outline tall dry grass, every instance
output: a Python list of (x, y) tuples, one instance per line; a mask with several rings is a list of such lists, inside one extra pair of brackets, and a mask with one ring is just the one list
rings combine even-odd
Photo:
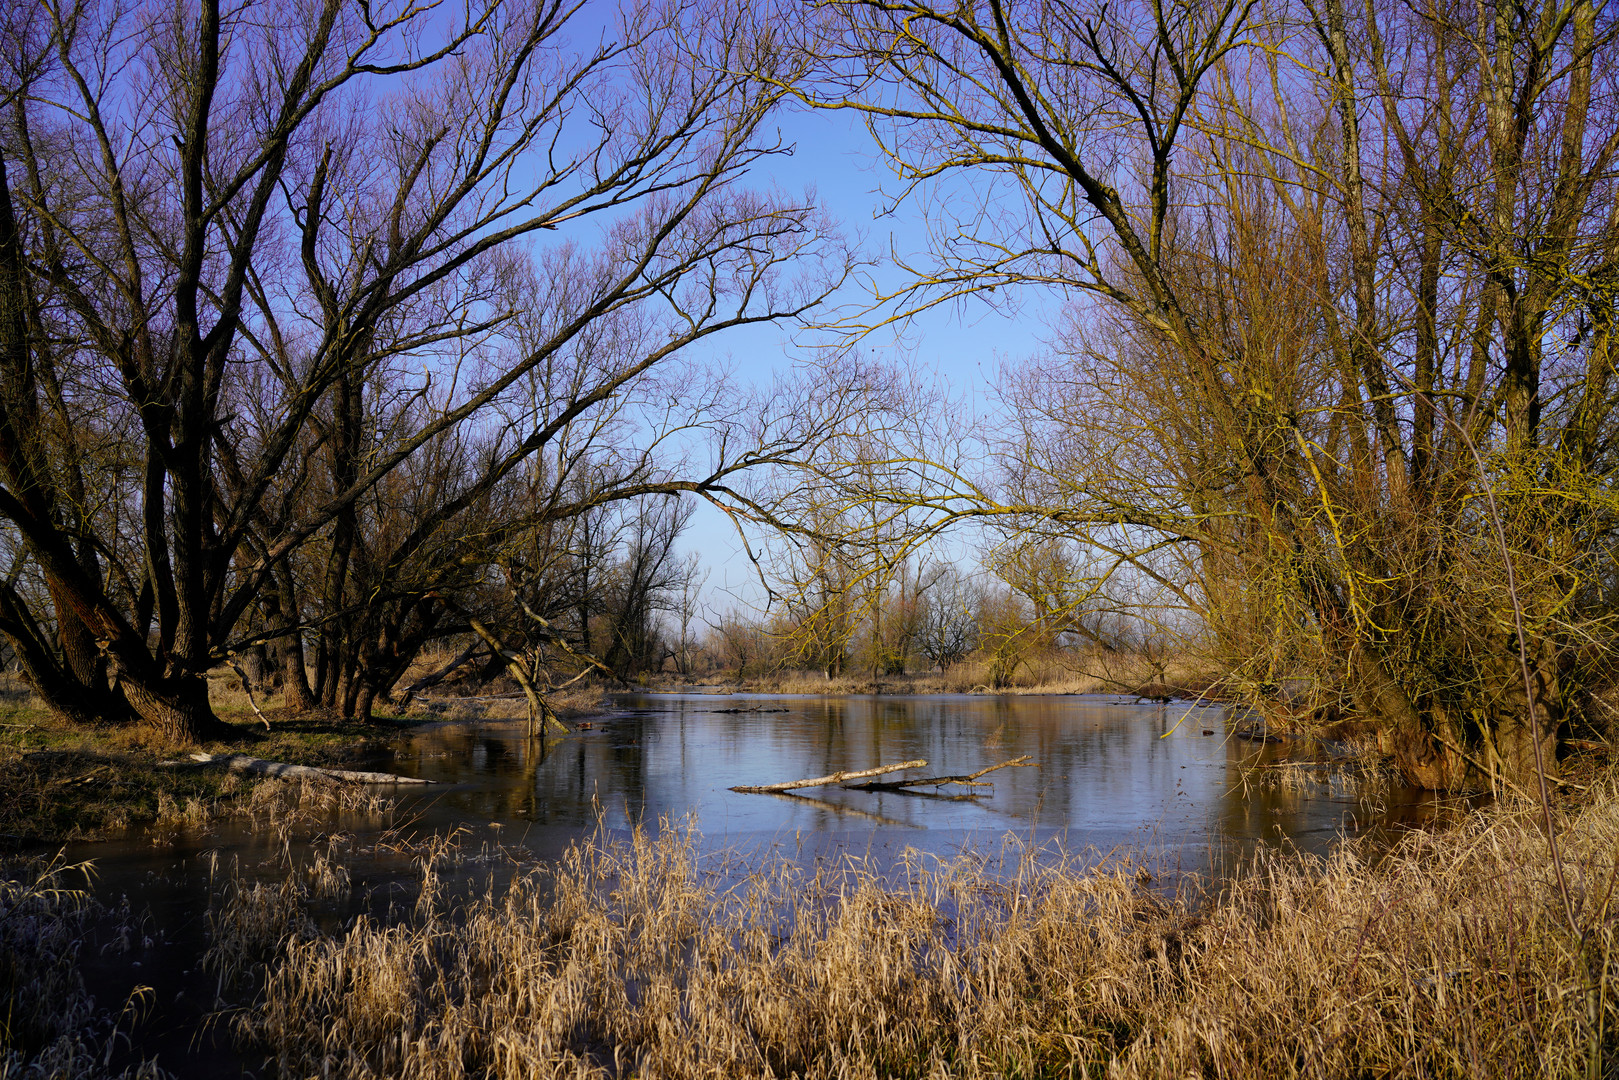
[[(0, 1080), (89, 1080), (112, 1077), (111, 1055), (143, 1004), (137, 996), (112, 1013), (88, 991), (78, 965), (78, 953), (85, 947), (88, 924), (100, 911), (90, 893), (88, 864), (66, 865), (58, 858), (19, 860), (0, 865)], [(122, 1080), (159, 1080), (167, 1074), (150, 1061), (116, 1073)]]
[(807, 694), (902, 693), (1103, 694), (1197, 698), (1216, 688), (1220, 677), (1192, 658), (1156, 662), (1126, 653), (1113, 656), (1041, 652), (1026, 659), (1001, 688), (990, 687), (993, 663), (975, 655), (940, 672), (915, 672), (872, 679), (870, 672), (855, 671), (832, 679), (818, 671), (789, 669), (749, 676), (736, 685), (750, 692)]
[[(239, 1016), (239, 1035), (274, 1059), (281, 1075), (337, 1077), (1157, 1077), (1586, 1077), (1595, 1045), (1602, 1076), (1614, 1076), (1619, 1027), (1613, 889), (1619, 845), (1619, 803), (1609, 783), (1601, 797), (1562, 822), (1566, 869), (1587, 934), (1576, 940), (1561, 922), (1545, 845), (1531, 808), (1492, 809), (1445, 833), (1417, 833), (1377, 860), (1350, 842), (1325, 861), (1275, 852), (1258, 856), (1215, 892), (1165, 896), (1129, 861), (1089, 868), (1024, 850), (1007, 863), (914, 859), (888, 875), (858, 863), (812, 868), (770, 861), (742, 877), (699, 858), (689, 826), (575, 845), (558, 865), (536, 869), (475, 903), (448, 908), (429, 897), (395, 926), (361, 919), (339, 937), (315, 934), (276, 898), (278, 918), (300, 927), (274, 945), (258, 1002)], [(216, 925), (264, 925), (228, 911)]]

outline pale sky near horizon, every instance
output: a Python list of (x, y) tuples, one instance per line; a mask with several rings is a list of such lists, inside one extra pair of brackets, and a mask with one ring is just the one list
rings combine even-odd
[[(791, 192), (813, 186), (821, 202), (849, 236), (863, 238), (862, 250), (869, 256), (884, 261), (891, 249), (919, 256), (927, 244), (920, 207), (913, 202), (878, 217), (884, 201), (876, 189), (894, 180), (855, 113), (800, 109), (781, 114), (779, 126), (784, 140), (795, 146), (793, 155), (770, 158), (751, 177), (756, 184), (774, 183)], [(1011, 316), (976, 302), (940, 306), (915, 319), (899, 342), (893, 333), (868, 337), (860, 346), (868, 353), (917, 365), (942, 378), (953, 393), (984, 402), (1002, 364), (1025, 359), (1041, 349), (1041, 330), (1060, 304), (1060, 297), (1030, 295), (1022, 298), (1021, 312)], [(682, 553), (697, 551), (708, 574), (703, 603), (713, 611), (759, 603), (763, 595), (754, 569), (733, 526), (719, 511), (701, 503), (679, 545)], [(741, 378), (767, 379), (806, 351), (806, 342), (793, 343), (791, 328), (770, 326), (716, 336), (707, 357), (729, 362)], [(884, 275), (881, 264), (873, 272)]]

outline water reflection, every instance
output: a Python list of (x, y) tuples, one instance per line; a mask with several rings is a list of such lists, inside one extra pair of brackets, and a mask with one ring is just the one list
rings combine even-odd
[[(1243, 770), (1277, 755), (1277, 748), (1230, 737), (1219, 708), (1126, 704), (1095, 697), (726, 697), (658, 694), (618, 696), (592, 730), (543, 744), (527, 742), (520, 724), (448, 725), (420, 733), (398, 747), (394, 769), (448, 783), (413, 808), (427, 828), (464, 820), (495, 821), (551, 851), (603, 819), (617, 829), (693, 813), (708, 847), (748, 850), (812, 833), (816, 849), (853, 844), (865, 849), (909, 846), (945, 855), (1013, 831), (1041, 843), (1055, 839), (1071, 850), (1146, 846), (1186, 868), (1207, 867), (1211, 852), (1282, 843), (1320, 852), (1344, 832), (1422, 822), (1435, 806), (1418, 793), (1398, 791), (1370, 803), (1330, 784), (1296, 789), (1244, 786)], [(965, 773), (1027, 753), (1040, 768), (999, 770), (980, 797), (920, 797), (928, 793), (803, 789), (781, 798), (731, 792), (731, 785), (773, 783), (917, 758), (929, 761), (928, 774)]]
[[(725, 851), (724, 866), (743, 867), (772, 853), (803, 861), (854, 855), (879, 872), (913, 849), (948, 858), (970, 848), (994, 856), (1008, 836), (1070, 853), (1140, 850), (1161, 870), (1216, 870), (1260, 845), (1288, 844), (1319, 853), (1349, 831), (1388, 836), (1429, 819), (1443, 805), (1418, 792), (1398, 790), (1361, 800), (1342, 785), (1252, 786), (1242, 778), (1278, 755), (1278, 748), (1232, 738), (1220, 710), (1127, 704), (1091, 697), (793, 697), (630, 695), (612, 699), (610, 712), (587, 731), (547, 742), (529, 742), (521, 723), (445, 725), (421, 731), (396, 745), (376, 766), (441, 782), (425, 794), (403, 793), (392, 821), (354, 817), (323, 821), (322, 831), (345, 834), (354, 888), (322, 917), (330, 932), (362, 912), (387, 919), (389, 909), (409, 910), (418, 873), (409, 839), (466, 828), (464, 847), (492, 853), (463, 865), (460, 885), (471, 891), (499, 885), (527, 861), (553, 859), (603, 821), (612, 829), (694, 814), (705, 852)], [(305, 844), (284, 845), (273, 831), (230, 821), (199, 831), (75, 846), (66, 857), (96, 861), (98, 895), (140, 924), (134, 936), (110, 923), (80, 959), (103, 1004), (114, 1006), (142, 986), (153, 1006), (136, 1039), (114, 1057), (159, 1054), (164, 1065), (184, 1076), (238, 1076), (253, 1071), (229, 1044), (227, 1025), (206, 1023), (214, 1002), (198, 993), (195, 965), (206, 946), (204, 913), (215, 890), (214, 867), (252, 879), (276, 878), (312, 854)], [(775, 795), (734, 793), (732, 784), (766, 784), (924, 757), (929, 775), (964, 774), (1026, 753), (1041, 767), (999, 770), (979, 798), (963, 798), (958, 788), (932, 792), (866, 792), (820, 787)]]

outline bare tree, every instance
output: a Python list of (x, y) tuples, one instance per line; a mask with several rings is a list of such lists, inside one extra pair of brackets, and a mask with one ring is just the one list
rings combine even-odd
[(979, 614), (982, 603), (981, 593), (968, 576), (952, 563), (937, 564), (922, 578), (921, 593), (922, 599), (918, 646), (922, 654), (942, 671), (961, 661), (978, 646)]
[[(785, 70), (786, 55), (756, 34), (745, 9), (676, 2), (627, 7), (598, 32), (580, 23), (580, 4), (472, 4), (456, 19), (437, 7), (324, 3), (229, 9), (205, 0), (199, 6), (164, 8), (45, 3), (7, 49), (0, 149), (0, 515), (15, 528), (45, 592), (0, 587), (0, 625), (49, 705), (76, 718), (139, 716), (181, 741), (231, 734), (210, 712), (204, 672), (233, 650), (244, 613), (275, 589), (282, 619), (325, 618), (344, 605), (364, 496), (408, 459), (455, 427), (497, 422), (512, 434), (472, 480), (440, 502), (399, 545), (407, 555), (486, 496), (513, 467), (698, 340), (730, 326), (798, 315), (828, 292), (847, 262), (806, 200), (748, 192), (739, 181), (749, 165), (782, 148), (763, 127), (780, 93), (738, 70)], [(324, 544), (318, 612), (293, 612), (281, 586), (316, 537)], [(523, 382), (537, 371), (581, 365), (563, 396), (523, 405)], [(378, 393), (422, 402), (410, 431), (376, 430)], [(342, 666), (317, 626), (317, 665)], [(591, 341), (628, 337), (591, 364)], [(399, 550), (378, 561), (385, 578)]]
[(804, 26), (801, 45), (825, 61), (821, 75), (794, 88), (814, 105), (862, 110), (906, 197), (928, 197), (937, 247), (876, 313), (882, 319), (1007, 285), (1062, 289), (1074, 305), (1053, 357), (1007, 389), (1016, 414), (993, 471), (950, 467), (935, 448), (899, 447), (888, 462), (909, 484), (849, 485), (850, 501), (890, 498), (950, 519), (987, 519), (1077, 541), (1209, 626), (1235, 669), (1237, 690), (1256, 697), (1292, 676), (1380, 725), (1409, 779), (1439, 788), (1483, 782), (1524, 787), (1553, 765), (1556, 733), (1613, 657), (1613, 607), (1601, 605), (1598, 567), (1611, 547), (1615, 378), (1609, 353), (1616, 232), (1614, 28), (1591, 2), (1458, 8), (1312, 0), (1289, 4), (916, 3), (828, 0)]

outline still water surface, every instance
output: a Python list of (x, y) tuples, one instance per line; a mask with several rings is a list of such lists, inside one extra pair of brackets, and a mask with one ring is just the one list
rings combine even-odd
[[(909, 847), (941, 855), (1012, 832), (1040, 841), (1058, 840), (1071, 850), (1142, 845), (1197, 867), (1212, 849), (1281, 841), (1319, 852), (1345, 831), (1423, 820), (1432, 805), (1418, 793), (1398, 791), (1372, 805), (1358, 800), (1341, 783), (1292, 791), (1241, 784), (1245, 768), (1276, 757), (1277, 749), (1232, 737), (1220, 708), (1129, 704), (1092, 696), (772, 697), (767, 696), (621, 695), (594, 728), (540, 750), (528, 746), (518, 725), (446, 725), (418, 735), (401, 745), (393, 769), (454, 784), (422, 798), (423, 823), (498, 822), (539, 850), (554, 850), (593, 828), (599, 815), (613, 828), (694, 814), (705, 847), (750, 850), (784, 841), (876, 848)], [(941, 795), (814, 788), (783, 795), (737, 794), (730, 786), (768, 784), (915, 759), (927, 759), (926, 775), (962, 774), (1027, 754), (1039, 767), (1000, 770), (987, 777), (995, 785), (976, 798), (948, 797), (966, 788), (941, 788)]]
[[(1257, 787), (1242, 780), (1284, 750), (1234, 737), (1220, 708), (1128, 704), (1098, 696), (984, 696), (836, 697), (648, 694), (614, 696), (589, 729), (544, 745), (528, 743), (521, 723), (475, 722), (436, 725), (405, 736), (374, 767), (438, 781), (427, 789), (402, 789), (391, 821), (360, 817), (325, 822), (324, 831), (347, 834), (354, 895), (325, 913), (328, 931), (362, 911), (380, 914), (410, 903), (417, 870), (384, 839), (466, 829), (464, 842), (497, 853), (463, 868), (471, 888), (506, 877), (525, 861), (549, 860), (602, 825), (611, 830), (692, 817), (702, 852), (747, 862), (774, 854), (803, 861), (853, 854), (880, 870), (909, 848), (947, 857), (971, 850), (993, 851), (1009, 836), (1073, 853), (1141, 850), (1162, 870), (1208, 870), (1257, 845), (1287, 844), (1320, 853), (1351, 832), (1389, 837), (1429, 819), (1441, 806), (1419, 792), (1396, 789), (1368, 802), (1341, 783)], [(234, 1054), (221, 1023), (197, 1037), (216, 1001), (197, 964), (207, 944), (205, 912), (221, 871), (272, 879), (309, 856), (309, 835), (287, 846), (269, 830), (226, 822), (210, 828), (81, 845), (66, 854), (96, 862), (98, 898), (125, 911), (120, 929), (102, 928), (101, 949), (86, 950), (86, 972), (102, 1006), (116, 1008), (135, 986), (151, 987), (131, 1048), (183, 1076), (250, 1075), (255, 1064)], [(1002, 769), (978, 797), (847, 790), (820, 787), (785, 796), (731, 792), (733, 784), (767, 784), (922, 758), (928, 775), (962, 774), (1026, 754), (1040, 767)]]

